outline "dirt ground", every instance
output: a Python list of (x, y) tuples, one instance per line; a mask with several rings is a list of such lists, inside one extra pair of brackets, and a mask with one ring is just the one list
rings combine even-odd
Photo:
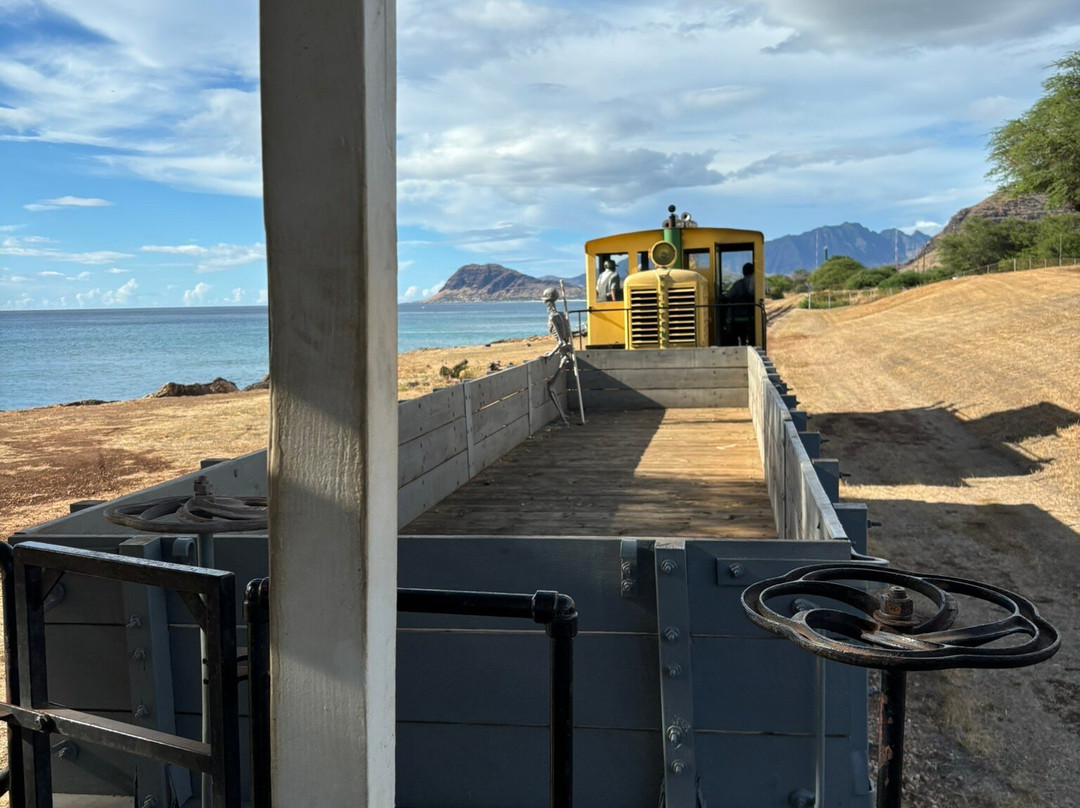
[(955, 280), (912, 291), (870, 305), (827, 311), (795, 310), (778, 322), (770, 336), (770, 355), (812, 418), (811, 425), (831, 441), (822, 453), (841, 459), (841, 468), (852, 475), (842, 487), (842, 500), (868, 503), (871, 519), (883, 524), (871, 531), (871, 552), (891, 559), (892, 566), (983, 580), (1027, 595), (1063, 634), (1062, 651), (1046, 664), (1018, 670), (956, 671), (909, 674), (909, 709), (905, 805), (1007, 808), (1077, 805), (1080, 791), (1080, 646), (1080, 393), (1080, 271), (1053, 269)]

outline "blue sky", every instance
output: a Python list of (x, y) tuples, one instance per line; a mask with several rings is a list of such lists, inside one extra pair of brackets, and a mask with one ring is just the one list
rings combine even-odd
[[(595, 235), (656, 226), (671, 202), (703, 224), (761, 229), (770, 238), (845, 221), (934, 232), (958, 209), (987, 196), (986, 133), (1036, 100), (1049, 62), (1080, 46), (1080, 5), (1073, 0), (877, 0), (593, 1), (587, 4), (548, 0), (402, 0), (398, 5), (398, 130), (399, 297), (411, 301), (432, 293), (462, 263), (495, 261), (531, 274), (576, 275), (582, 270), (581, 244)], [(265, 237), (262, 224), (259, 127), (257, 3), (253, 0), (0, 0), (0, 309), (251, 304), (265, 301)]]

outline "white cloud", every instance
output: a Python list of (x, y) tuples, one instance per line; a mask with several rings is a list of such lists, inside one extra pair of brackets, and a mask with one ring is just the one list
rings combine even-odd
[(408, 302), (416, 300), (420, 298), (421, 292), (420, 287), (413, 285), (407, 288), (405, 292), (401, 295), (400, 299), (405, 302)]
[(268, 289), (259, 289), (258, 296), (256, 302), (258, 304), (264, 304), (268, 303)]
[(70, 275), (54, 270), (47, 270), (36, 273), (40, 278), (54, 279), (58, 278), (70, 281), (79, 280), (86, 280), (92, 277), (92, 273), (88, 271), (81, 272), (76, 275)]
[(226, 298), (226, 302), (237, 304), (242, 302), (246, 294), (242, 288), (238, 287), (233, 289), (229, 296)]
[(104, 271), (108, 274), (126, 274), (131, 272), (131, 270), (116, 267), (112, 267)]
[(23, 206), (26, 210), (34, 212), (64, 208), (80, 208), (113, 206), (113, 203), (107, 200), (98, 198), (89, 198), (70, 196), (63, 196), (53, 199), (47, 199), (34, 203), (27, 204)]
[(398, 271), (401, 272), (406, 270), (416, 262), (411, 259), (409, 260), (398, 260)]
[(399, 301), (404, 302), (411, 302), (425, 299), (437, 293), (445, 285), (445, 279), (428, 288), (424, 288), (414, 285), (409, 286), (399, 297)]
[(182, 297), (184, 305), (188, 306), (198, 304), (205, 302), (207, 296), (212, 286), (204, 282), (200, 282), (192, 289), (184, 291)]
[(141, 246), (140, 251), (184, 256), (200, 259), (197, 263), (196, 272), (201, 273), (219, 272), (259, 261), (264, 261), (266, 257), (265, 245), (260, 243), (249, 245), (242, 245), (223, 243), (210, 247), (193, 244), (172, 246), (153, 245)]
[(0, 255), (6, 255), (35, 258), (44, 258), (57, 261), (91, 265), (108, 264), (120, 259), (133, 257), (129, 254), (109, 251), (96, 251), (75, 253), (65, 252), (52, 248), (28, 247), (23, 245), (30, 243), (40, 243), (32, 237), (22, 239), (15, 237), (8, 237), (0, 241)]
[(122, 305), (131, 301), (139, 286), (134, 278), (129, 280), (112, 293), (105, 293), (109, 297), (104, 301), (108, 304), (114, 303)]

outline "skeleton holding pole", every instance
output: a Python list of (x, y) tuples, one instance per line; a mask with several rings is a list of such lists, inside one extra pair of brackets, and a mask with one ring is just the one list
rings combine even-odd
[(547, 305), (549, 330), (557, 339), (557, 345), (546, 356), (551, 357), (556, 354), (560, 356), (558, 369), (547, 382), (548, 397), (554, 402), (564, 423), (569, 424), (567, 415), (554, 389), (559, 374), (572, 368), (577, 382), (580, 418), (583, 425), (585, 420), (578, 368), (572, 340), (572, 334), (567, 313), (558, 311), (556, 303), (560, 297), (560, 291), (554, 287), (547, 287), (542, 294), (542, 300)]

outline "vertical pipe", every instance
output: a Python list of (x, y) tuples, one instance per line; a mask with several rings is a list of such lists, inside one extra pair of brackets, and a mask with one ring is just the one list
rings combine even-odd
[(824, 657), (816, 656), (815, 711), (816, 746), (815, 753), (815, 808), (824, 808), (825, 804), (824, 799), (826, 768), (825, 731), (826, 677)]
[(269, 636), (269, 578), (254, 579), (248, 584), (245, 595), (244, 613), (248, 629), (248, 674), (251, 782), (251, 808), (270, 808), (272, 803), (270, 768), (270, 692), (269, 669), (270, 659)]
[(906, 672), (902, 670), (883, 670), (881, 676), (881, 701), (877, 808), (901, 808), (906, 690)]
[(554, 808), (572, 808), (573, 797), (573, 639), (577, 632), (577, 613), (572, 600), (560, 595), (553, 621), (547, 625), (547, 633), (551, 639), (550, 702), (550, 749), (551, 783), (550, 805)]
[[(200, 651), (202, 683), (201, 696), (201, 739), (203, 743), (210, 743), (209, 683), (210, 677), (208, 664), (209, 654), (206, 629), (201, 629), (200, 634)], [(215, 551), (214, 536), (210, 534), (197, 534), (196, 539), (199, 566), (208, 569), (213, 569), (215, 564)], [(203, 808), (209, 807), (211, 800), (211, 776), (207, 773), (202, 773), (201, 778), (200, 798)]]
[[(6, 696), (10, 703), (19, 703), (18, 650), (17, 652), (13, 551), (11, 545), (0, 541), (0, 571), (2, 571), (3, 615)], [(22, 806), (25, 801), (23, 782), (23, 745), (22, 731), (14, 721), (8, 724), (7, 741), (9, 780), (8, 784), (9, 806)]]

